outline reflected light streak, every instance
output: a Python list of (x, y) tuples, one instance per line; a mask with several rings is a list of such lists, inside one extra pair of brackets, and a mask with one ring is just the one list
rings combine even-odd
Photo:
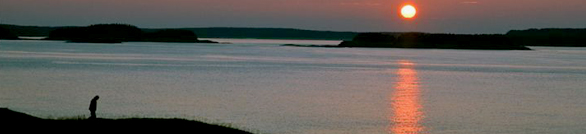
[(398, 62), (400, 66), (396, 73), (398, 77), (394, 87), (394, 91), (390, 96), (390, 103), (392, 110), (392, 114), (389, 118), (391, 124), (388, 129), (388, 133), (399, 134), (417, 134), (422, 132), (424, 128), (420, 123), (421, 119), (424, 117), (424, 113), (421, 111), (422, 107), (419, 101), (420, 95), (419, 81), (418, 79), (416, 70), (414, 68), (415, 64), (406, 60), (402, 60)]

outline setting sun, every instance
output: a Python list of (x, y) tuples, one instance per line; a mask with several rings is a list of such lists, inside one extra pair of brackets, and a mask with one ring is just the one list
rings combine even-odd
[(401, 15), (405, 18), (409, 18), (407, 19), (414, 18), (416, 14), (416, 8), (414, 6), (410, 5), (406, 5), (402, 7), (401, 10)]

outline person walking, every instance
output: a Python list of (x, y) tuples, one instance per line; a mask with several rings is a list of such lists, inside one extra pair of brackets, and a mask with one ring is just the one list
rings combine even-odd
[(99, 97), (97, 94), (91, 101), (89, 108), (91, 115), (89, 118), (90, 119), (96, 119), (96, 115), (95, 111), (97, 110), (97, 101), (99, 98)]

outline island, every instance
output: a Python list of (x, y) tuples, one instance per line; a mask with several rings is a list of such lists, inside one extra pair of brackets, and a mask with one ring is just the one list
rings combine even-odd
[(4, 39), (15, 40), (19, 39), (18, 36), (13, 33), (8, 29), (6, 28), (0, 27), (0, 39)]
[(126, 24), (96, 24), (85, 27), (68, 27), (58, 28), (50, 32), (49, 36), (44, 40), (65, 40), (69, 42), (90, 43), (110, 43), (133, 42), (173, 42), (196, 43), (217, 43), (217, 42), (206, 40), (199, 40), (196, 34), (191, 31), (187, 30), (175, 29), (165, 29), (149, 32), (145, 32), (139, 28), (135, 26)]
[(500, 34), (438, 34), (414, 32), (402, 33), (382, 33), (363, 33), (359, 34), (350, 41), (344, 41), (339, 44), (338, 47), (357, 47), (380, 48), (423, 48), (446, 49), (465, 49), (488, 50), (530, 50), (529, 48), (522, 45), (516, 44), (507, 36)]
[(586, 29), (561, 28), (546, 28), (542, 29), (538, 29), (516, 30), (512, 30), (506, 33), (506, 36), (510, 38), (516, 44), (531, 46), (550, 46), (573, 47), (586, 47)]

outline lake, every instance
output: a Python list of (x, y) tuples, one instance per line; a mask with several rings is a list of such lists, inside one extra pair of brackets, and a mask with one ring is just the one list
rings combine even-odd
[(533, 51), (451, 50), (437, 49), (351, 48), (327, 48), (279, 46), (283, 44), (336, 44), (340, 41), (284, 40), (235, 39), (209, 39), (232, 44), (211, 44), (130, 42), (117, 44), (67, 43), (62, 41), (0, 40), (0, 106), (46, 118), (89, 116), (88, 105), (94, 96), (99, 95), (97, 115), (103, 118), (145, 117), (194, 119), (214, 123), (225, 123), (258, 133), (363, 133), (368, 134), (383, 133), (408, 134), (420, 133), (447, 134), (538, 133), (586, 133), (586, 48), (554, 47), (532, 47)]

